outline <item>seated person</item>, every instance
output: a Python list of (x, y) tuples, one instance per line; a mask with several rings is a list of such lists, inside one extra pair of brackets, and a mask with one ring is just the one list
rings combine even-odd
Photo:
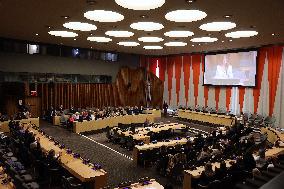
[(257, 168), (261, 169), (266, 167), (267, 163), (266, 159), (265, 158), (265, 149), (260, 149), (258, 155), (255, 159), (256, 165)]
[(221, 180), (227, 175), (227, 169), (225, 161), (221, 161), (220, 166), (220, 168), (215, 170), (216, 179)]
[(59, 166), (58, 160), (59, 156), (56, 156), (55, 152), (52, 148), (47, 154), (46, 158), (46, 162), (51, 168), (55, 168)]
[(7, 121), (9, 119), (7, 117), (0, 112), (0, 122)]
[(245, 169), (249, 171), (253, 170), (256, 166), (256, 163), (251, 152), (248, 152), (243, 155), (243, 160)]
[(71, 108), (69, 109), (69, 113), (73, 113), (72, 114), (76, 113), (76, 112), (75, 108), (71, 105)]
[(204, 146), (197, 159), (198, 161), (202, 161), (210, 157), (210, 155), (209, 148), (206, 146)]
[(147, 117), (144, 123), (144, 127), (149, 127), (150, 123), (150, 121), (148, 119)]
[(203, 185), (201, 186), (206, 186), (210, 184), (211, 182), (215, 180), (215, 174), (212, 168), (212, 167), (211, 163), (206, 163), (204, 169), (204, 170), (201, 174), (201, 175), (199, 179), (199, 184)]

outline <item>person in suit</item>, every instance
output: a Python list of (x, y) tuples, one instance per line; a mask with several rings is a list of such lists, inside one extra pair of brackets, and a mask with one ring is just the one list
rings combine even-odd
[(215, 180), (215, 174), (212, 168), (212, 167), (211, 163), (206, 163), (204, 169), (204, 170), (201, 174), (200, 178), (198, 179), (200, 180), (199, 183), (200, 184), (203, 186), (207, 186), (208, 185), (213, 181)]
[(1, 114), (3, 113), (0, 112), (0, 122), (6, 121), (5, 120), (5, 116)]
[(52, 148), (47, 154), (46, 158), (46, 162), (50, 167), (55, 168), (59, 166), (58, 159), (60, 157), (55, 155), (55, 152)]
[(168, 105), (166, 101), (164, 101), (163, 105), (164, 115), (166, 118), (167, 114)]
[(248, 152), (244, 154), (243, 157), (244, 167), (249, 171), (253, 170), (256, 166), (256, 163), (251, 152)]
[(227, 169), (225, 161), (221, 161), (220, 166), (220, 168), (215, 170), (216, 179), (221, 180), (227, 175)]
[(63, 105), (60, 105), (58, 109), (58, 111), (62, 114), (64, 110)]

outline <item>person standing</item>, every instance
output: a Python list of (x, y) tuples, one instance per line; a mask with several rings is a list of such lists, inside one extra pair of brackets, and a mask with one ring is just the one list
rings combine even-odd
[(168, 105), (166, 101), (165, 100), (163, 104), (164, 116), (167, 117), (167, 113)]

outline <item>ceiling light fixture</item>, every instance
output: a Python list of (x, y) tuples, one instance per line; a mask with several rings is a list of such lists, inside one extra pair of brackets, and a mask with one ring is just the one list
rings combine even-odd
[(40, 34), (37, 33), (34, 35), (38, 36)]
[(231, 18), (233, 16), (231, 15), (224, 15), (225, 18)]
[(257, 31), (233, 31), (235, 32), (226, 33), (225, 35), (226, 37), (235, 38), (251, 37), (259, 34), (258, 33)]
[(167, 46), (171, 46), (178, 47), (185, 46), (188, 44), (184, 42), (168, 42), (163, 45)]
[(132, 0), (115, 0), (115, 2), (119, 5), (124, 8), (135, 10), (149, 10), (158, 8), (162, 6), (165, 2), (165, 0)]
[(203, 24), (199, 27), (201, 30), (210, 31), (219, 31), (228, 30), (236, 27), (236, 24), (232, 22), (212, 22), (204, 24)]
[(156, 50), (163, 49), (163, 47), (161, 46), (144, 46), (143, 48), (147, 50)]
[(71, 18), (68, 16), (60, 16), (63, 17), (65, 19)]
[(133, 23), (129, 26), (133, 29), (145, 31), (154, 31), (163, 29), (165, 27), (162, 24), (154, 22), (135, 22), (137, 23)]
[(75, 39), (72, 40), (76, 41), (76, 37)]
[(139, 41), (146, 42), (160, 42), (164, 40), (163, 38), (157, 37), (142, 37), (138, 38)]
[(140, 15), (141, 18), (148, 18), (148, 16), (146, 15)]
[(95, 25), (87, 23), (77, 22), (66, 22), (68, 23), (64, 23), (63, 26), (63, 27), (73, 30), (86, 31), (90, 31), (95, 30), (98, 28)]
[(121, 14), (116, 12), (104, 10), (94, 10), (92, 11), (88, 11), (84, 13), (84, 17), (90, 20), (101, 22), (115, 22), (122, 21), (124, 18), (125, 17)]
[(128, 41), (122, 41), (124, 42), (119, 42), (116, 44), (123, 46), (130, 47), (139, 46), (140, 44), (136, 42)]
[(88, 37), (87, 40), (95, 42), (106, 43), (112, 41), (112, 39), (111, 38), (103, 37)]
[(205, 12), (198, 10), (176, 10), (174, 11), (168, 12), (165, 16), (166, 19), (170, 21), (177, 22), (192, 22), (204, 19), (207, 15)]
[(94, 0), (87, 0), (87, 4), (92, 5), (96, 4), (97, 2)]
[(200, 37), (198, 38), (194, 38), (189, 41), (194, 42), (199, 42), (200, 44), (200, 42), (204, 43), (209, 42), (214, 42), (218, 40), (217, 38), (207, 37)]
[(76, 37), (79, 35), (77, 33), (66, 31), (49, 31), (48, 33), (51, 35), (61, 37)]
[(192, 3), (196, 0), (186, 0), (187, 3)]
[(270, 35), (274, 36), (276, 34), (273, 33)]
[(194, 33), (190, 31), (184, 31), (172, 30), (174, 31), (169, 31), (164, 33), (165, 36), (172, 37), (189, 37), (194, 35)]
[(106, 35), (114, 37), (130, 37), (134, 35), (134, 33), (132, 32), (126, 31), (122, 31), (116, 30), (114, 31), (109, 31), (105, 32)]

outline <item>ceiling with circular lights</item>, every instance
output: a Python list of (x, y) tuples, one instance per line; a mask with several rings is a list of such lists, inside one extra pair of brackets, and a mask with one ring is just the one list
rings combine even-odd
[(240, 0), (236, 1), (216, 0), (204, 1), (200, 0), (190, 1), (183, 0), (179, 1), (173, 0), (126, 0), (96, 1), (92, 5), (85, 1), (75, 1), (71, 3), (67, 0), (58, 1), (52, 0), (41, 2), (40, 7), (36, 1), (25, 2), (17, 0), (1, 2), (0, 7), (1, 16), (0, 20), (1, 24), (0, 37), (24, 40), (29, 41), (70, 46), (109, 51), (151, 55), (159, 55), (215, 51), (230, 49), (253, 48), (265, 45), (284, 43), (284, 26), (282, 22), (284, 17), (283, 4), (283, 0), (276, 0), (259, 3), (259, 0)]

